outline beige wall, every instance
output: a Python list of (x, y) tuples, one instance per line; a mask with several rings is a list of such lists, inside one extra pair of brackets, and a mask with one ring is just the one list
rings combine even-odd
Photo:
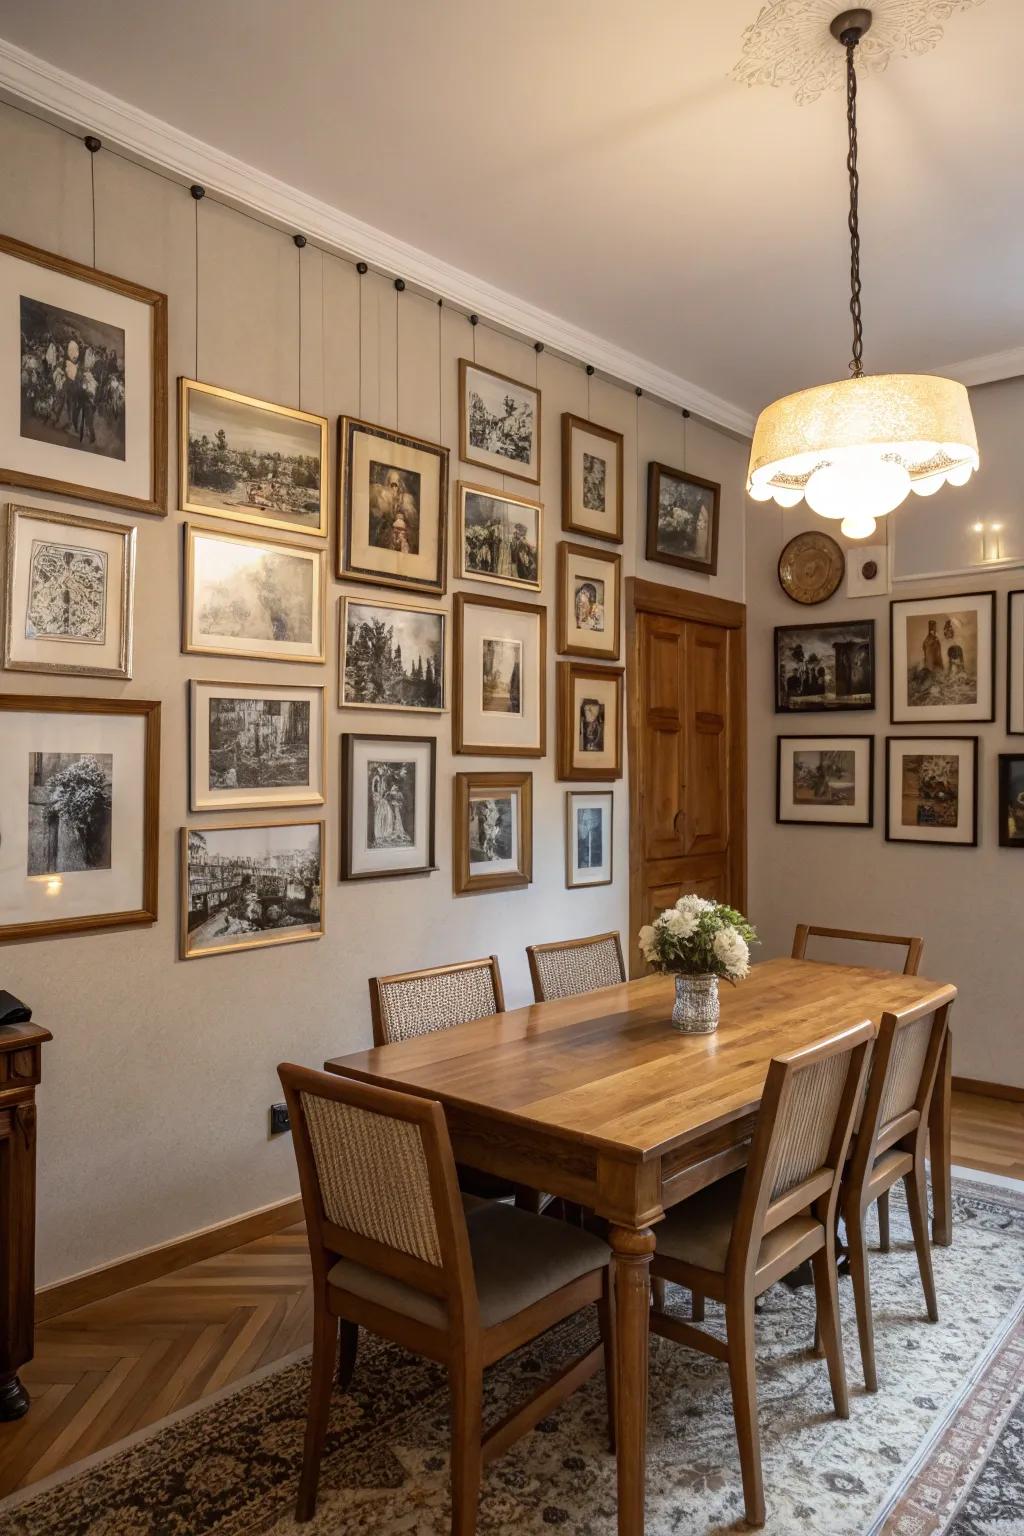
[[(549, 654), (549, 757), (534, 763), (535, 879), (528, 891), (454, 899), (450, 873), (450, 796), (453, 771), (501, 765), (482, 758), (451, 759), (449, 719), (439, 722), (437, 847), (441, 871), (431, 877), (346, 886), (337, 882), (340, 730), (405, 730), (405, 717), (337, 710), (337, 657), (323, 670), (179, 655), (181, 533), (172, 463), (170, 516), (140, 519), (134, 679), (130, 684), (5, 674), (0, 685), (10, 691), (159, 698), (163, 706), (159, 922), (152, 928), (8, 946), (0, 953), (0, 984), (26, 999), (56, 1038), (47, 1050), (40, 1102), (39, 1279), (46, 1283), (294, 1194), (297, 1185), (289, 1137), (267, 1139), (267, 1107), (280, 1093), (274, 1067), (285, 1058), (313, 1064), (369, 1042), (368, 975), (497, 951), (511, 1006), (529, 998), (526, 943), (627, 926), (627, 780), (615, 784), (615, 884), (592, 892), (564, 890), (562, 785), (554, 779), (554, 653)], [(308, 246), (300, 256), (289, 236), (206, 199), (198, 208), (199, 378), (331, 417), (348, 411), (443, 442), (452, 449), (452, 480), (457, 479), (457, 359), (473, 352), (469, 320), (371, 274), (360, 281), (352, 264)], [(188, 817), (186, 684), (193, 677), (305, 682), (309, 673), (327, 683), (329, 764), (326, 936), (316, 943), (180, 963), (177, 958), (177, 831)], [(169, 294), (170, 379), (196, 373), (196, 208), (186, 188), (104, 151), (95, 161), (96, 264)], [(694, 421), (688, 423), (686, 467), (723, 483), (718, 577), (712, 581), (644, 561), (643, 494), (648, 460), (682, 464), (683, 428), (680, 413), (594, 378), (589, 413), (625, 434), (625, 572), (743, 599), (745, 445)], [(80, 260), (92, 260), (90, 158), (79, 140), (4, 105), (0, 109), (0, 230)], [(480, 326), (476, 334), (478, 361), (542, 387), (546, 602), (553, 646), (555, 547), (560, 535), (560, 414), (588, 412), (584, 369)], [(20, 502), (60, 504), (25, 492)], [(342, 587), (332, 581), (330, 620)]]
[[(785, 542), (803, 528), (823, 525), (802, 507), (789, 512), (748, 502), (749, 855), (751, 916), (763, 935), (765, 956), (787, 952), (798, 920), (880, 931), (922, 933), (926, 938), (923, 968), (928, 975), (957, 984), (960, 993), (954, 1016), (954, 1072), (963, 1076), (1024, 1087), (1024, 1035), (1020, 958), (1024, 926), (1024, 854), (997, 846), (996, 799), (998, 753), (1024, 750), (1024, 740), (1005, 735), (1006, 591), (1024, 586), (1024, 570), (977, 569), (972, 575), (897, 583), (891, 597), (912, 598), (961, 591), (997, 590), (996, 721), (992, 724), (893, 726), (889, 724), (889, 598), (847, 600), (844, 585), (830, 601), (807, 611), (787, 598), (776, 580), (776, 561)], [(944, 730), (980, 737), (979, 848), (922, 846), (884, 841), (885, 736), (941, 735)], [(876, 711), (802, 717), (773, 714), (773, 626), (850, 617), (876, 619)], [(875, 827), (869, 830), (775, 825), (775, 735), (832, 733), (875, 734)], [(972, 390), (983, 470), (965, 490), (944, 489), (927, 505), (936, 519), (1020, 518), (1019, 438), (1024, 417), (1024, 378)], [(897, 539), (901, 513), (892, 516)]]

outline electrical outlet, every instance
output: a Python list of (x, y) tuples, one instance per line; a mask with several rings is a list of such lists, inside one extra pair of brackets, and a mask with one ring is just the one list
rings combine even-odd
[(275, 1103), (270, 1106), (270, 1135), (273, 1136), (290, 1131), (290, 1120), (286, 1103)]

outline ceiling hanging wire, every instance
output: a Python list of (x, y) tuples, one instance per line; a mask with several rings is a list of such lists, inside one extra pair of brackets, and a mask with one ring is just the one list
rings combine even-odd
[(587, 420), (591, 421), (591, 381), (595, 370), (593, 364), (587, 364), (585, 368), (587, 388)]
[(97, 264), (96, 198), (95, 166), (97, 153), (102, 146), (100, 138), (88, 134), (83, 141), (85, 147), (90, 155), (90, 184), (91, 206), (92, 240), (92, 265), (95, 270)]
[(205, 189), (199, 184), (193, 184), (189, 189), (194, 202), (194, 279), (195, 301), (195, 332), (194, 339), (195, 361), (195, 379), (200, 380), (199, 359), (200, 301), (200, 258), (199, 235), (199, 205), (205, 194)]
[(438, 297), (437, 303), (438, 333), (438, 442), (443, 443), (443, 299)]
[(400, 398), (400, 317), (402, 302), (402, 294), (406, 285), (401, 278), (394, 280), (394, 287), (396, 291), (395, 324), (395, 429), (399, 430), (401, 419), (399, 404)]
[(298, 390), (297, 394), (298, 408), (302, 410), (302, 351), (303, 329), (302, 286), (302, 251), (306, 244), (305, 237), (297, 234), (293, 238), (297, 251), (297, 311), (298, 329), (297, 333), (298, 341)]
[(357, 322), (358, 336), (357, 359), (358, 387), (358, 416), (363, 419), (363, 368), (362, 364), (363, 342), (363, 279), (367, 269), (365, 262), (359, 262), (357, 266), (358, 282), (358, 309)]

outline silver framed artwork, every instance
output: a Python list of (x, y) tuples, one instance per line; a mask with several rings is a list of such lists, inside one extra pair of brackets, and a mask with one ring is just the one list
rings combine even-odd
[(457, 492), (458, 514), (457, 575), (464, 579), (537, 591), (542, 587), (543, 504), (498, 489), (459, 481)]
[(324, 622), (325, 551), (318, 548), (205, 529), (190, 524), (185, 527), (185, 569), (182, 649), (187, 653), (323, 664), (325, 657)]
[(364, 735), (347, 733), (342, 735), (342, 843), (341, 880), (384, 878), (429, 873), (435, 869), (435, 822), (436, 738), (430, 737)]
[(185, 960), (319, 938), (323, 935), (324, 822), (302, 823), (263, 822), (181, 829), (180, 858), (180, 955)]
[(776, 821), (781, 824), (801, 824), (858, 827), (873, 826), (874, 790), (874, 739), (873, 735), (807, 736), (778, 735), (777, 740), (776, 769)]
[(132, 677), (133, 604), (137, 529), (77, 514), (11, 504), (8, 508), (4, 603), (3, 665), (7, 670), (127, 679)]
[(445, 661), (446, 615), (443, 610), (373, 598), (342, 597), (339, 602), (339, 703), (342, 707), (441, 713), (446, 707)]
[(995, 592), (984, 591), (891, 602), (890, 658), (891, 666), (891, 719), (893, 723), (934, 722), (989, 722), (995, 720)]
[(190, 804), (193, 811), (235, 810), (321, 804), (325, 801), (326, 753), (323, 685), (295, 686), (195, 680), (190, 683)]
[(460, 457), (463, 463), (476, 465), (537, 484), (540, 480), (541, 446), (541, 391), (462, 357), (459, 365)]
[(574, 889), (611, 884), (613, 879), (613, 791), (590, 792), (569, 790), (565, 796), (566, 842), (565, 855), (567, 888)]

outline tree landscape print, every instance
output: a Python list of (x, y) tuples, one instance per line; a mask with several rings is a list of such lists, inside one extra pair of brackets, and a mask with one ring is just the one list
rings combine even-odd
[(846, 623), (778, 627), (775, 632), (776, 712), (816, 712), (834, 710), (872, 708), (874, 701), (874, 625), (872, 621), (853, 621)]
[(217, 511), (268, 524), (275, 523), (314, 532), (321, 530), (322, 427), (319, 421), (305, 419), (285, 410), (200, 389), (187, 381), (187, 506), (191, 509)]
[(444, 642), (444, 615), (439, 612), (348, 599), (344, 617), (342, 703), (355, 706), (433, 710), (444, 708), (443, 648)]
[(310, 705), (308, 700), (279, 700), (259, 698), (211, 697), (209, 701), (209, 781), (210, 789), (308, 787), (311, 782), (310, 745)]
[(315, 569), (313, 560), (260, 543), (196, 534), (193, 604), (200, 632), (219, 639), (310, 644), (314, 641), (314, 597)]

